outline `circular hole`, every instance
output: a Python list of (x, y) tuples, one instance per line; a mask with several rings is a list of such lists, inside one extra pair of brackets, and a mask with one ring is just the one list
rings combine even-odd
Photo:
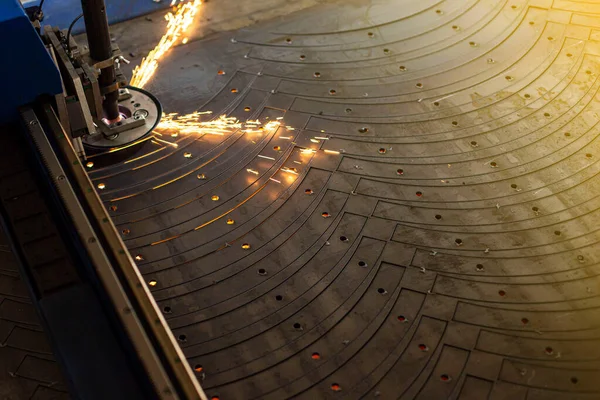
[(498, 293), (500, 296), (505, 296), (506, 294), (507, 293), (503, 290), (499, 290)]
[(517, 185), (515, 184), (511, 184), (511, 188), (516, 189), (517, 187)]
[(104, 183), (100, 183), (97, 185), (98, 189), (105, 189), (106, 185)]
[(442, 10), (438, 9), (435, 11), (437, 14), (442, 14)]
[(592, 73), (592, 71), (590, 70), (586, 70), (586, 74), (591, 75)]
[(157, 285), (157, 281), (155, 280), (150, 280), (148, 283), (149, 286), (153, 287)]
[(403, 175), (404, 172), (403, 169), (397, 169), (397, 172), (396, 170), (397, 175)]
[(497, 167), (497, 163), (495, 162), (490, 162), (490, 166), (494, 168)]
[(422, 196), (422, 192), (421, 191), (417, 191), (416, 194), (417, 197), (421, 197)]
[(94, 165), (94, 163), (90, 161), (91, 162), (87, 162), (86, 165), (87, 168), (92, 168)]
[(336, 391), (341, 391), (341, 387), (340, 385), (336, 383), (332, 383), (331, 386), (331, 390), (335, 391), (338, 392)]
[(590, 153), (586, 153), (586, 158), (592, 158), (592, 154)]
[(390, 50), (386, 48), (382, 50), (384, 51), (383, 52), (386, 54), (387, 54), (391, 51)]
[(247, 106), (245, 108), (244, 106), (244, 111), (247, 112), (251, 111), (251, 108)]
[(319, 360), (321, 357), (319, 353), (318, 352), (314, 352), (313, 354), (312, 352), (311, 358), (314, 360)]
[(475, 141), (471, 141), (470, 143), (472, 147), (473, 146), (474, 147), (478, 145), (479, 144)]
[(363, 261), (359, 261), (358, 264), (360, 267), (366, 267), (367, 265), (367, 263)]
[(232, 225), (236, 222), (233, 219), (229, 218), (226, 221), (226, 222), (228, 225)]
[(192, 156), (192, 154), (188, 152), (185, 152), (184, 155), (185, 158), (191, 158)]
[(301, 329), (301, 324), (296, 322), (296, 323), (293, 324), (294, 329), (298, 330)]
[(340, 236), (340, 241), (347, 242), (348, 240), (349, 239), (345, 236)]
[(522, 318), (521, 320), (522, 324), (528, 324), (529, 322), (528, 318)]
[(531, 98), (531, 95), (527, 93), (525, 93), (524, 96), (524, 98), (528, 99)]
[(302, 60), (303, 60), (307, 57), (305, 55), (301, 55), (298, 57)]
[(283, 296), (281, 295), (276, 295), (275, 298), (278, 302), (279, 301), (283, 300)]
[(436, 102), (433, 103), (433, 105), (437, 107), (438, 105), (439, 107), (440, 103), (436, 101)]
[(578, 261), (583, 262), (584, 260), (584, 256), (580, 255), (577, 256)]
[(398, 321), (402, 322), (406, 322), (407, 320), (405, 316), (401, 315), (400, 314), (397, 318)]
[(320, 72), (314, 72), (314, 77), (318, 78), (322, 75), (321, 74)]
[(421, 83), (417, 83), (416, 86), (418, 88), (422, 88), (423, 86), (423, 84)]
[(123, 229), (122, 232), (123, 235), (128, 235), (130, 234), (130, 230), (128, 229)]
[(237, 93), (238, 91), (238, 89), (236, 88), (232, 88), (231, 91), (231, 93)]
[(216, 395), (215, 395), (211, 397), (211, 400), (220, 400), (220, 397)]
[(529, 25), (533, 25), (536, 23), (533, 21), (529, 21)]
[(454, 30), (459, 30), (459, 26), (455, 25), (453, 25), (452, 28)]
[(250, 244), (246, 243), (243, 243), (241, 246), (242, 249), (246, 250), (250, 249), (251, 245), (250, 247)]
[(187, 340), (187, 336), (185, 334), (181, 334), (178, 336), (178, 340), (182, 342), (188, 341)]
[(406, 66), (402, 65), (400, 67), (399, 65), (399, 70), (401, 71), (405, 71), (407, 70)]
[(450, 379), (449, 375), (445, 374), (442, 374), (440, 377), (441, 380), (446, 382), (449, 381), (450, 381)]
[(203, 367), (201, 365), (197, 364), (194, 367), (194, 371), (199, 373), (203, 371)]
[(111, 207), (110, 205), (110, 210), (113, 211), (117, 211), (117, 207), (118, 208), (116, 205), (112, 205)]
[(277, 145), (272, 148), (276, 151), (280, 151), (281, 149), (281, 147)]
[(137, 261), (143, 261), (144, 259), (144, 257), (140, 254), (138, 254), (133, 258)]
[(538, 212), (539, 210), (539, 208), (535, 206), (533, 208), (532, 206), (532, 210), (535, 212)]
[(488, 64), (494, 64), (495, 62), (496, 61), (492, 58), (488, 58), (487, 61)]
[(555, 39), (551, 36), (549, 36), (546, 38), (550, 41), (554, 40)]
[(212, 195), (211, 198), (212, 201), (217, 201), (219, 200), (219, 196), (217, 195)]
[(288, 43), (291, 43), (292, 41), (292, 39), (291, 38), (287, 38), (284, 40)]
[(373, 37), (374, 35), (374, 33), (373, 32), (369, 32), (366, 34), (370, 37)]
[(385, 154), (386, 153), (386, 149), (384, 148), (379, 148), (378, 152), (381, 154)]
[(261, 275), (266, 275), (267, 273), (266, 269), (262, 268), (261, 267), (258, 271), (258, 274)]
[(550, 117), (551, 116), (550, 113), (546, 112), (544, 114), (545, 117)]
[(553, 354), (553, 348), (548, 346), (548, 347), (545, 348), (545, 353), (549, 355)]
[(504, 77), (506, 78), (505, 79), (508, 81), (512, 81), (514, 78), (512, 76), (508, 75)]
[(560, 236), (561, 234), (561, 232), (557, 230), (555, 232), (554, 230), (554, 234), (557, 236)]
[(435, 217), (435, 219), (440, 220), (442, 219), (442, 216), (438, 214), (436, 214)]
[(383, 294), (387, 293), (385, 289), (383, 288), (378, 288), (377, 290), (379, 294)]
[(457, 126), (458, 126), (458, 121), (452, 121), (452, 125)]
[(484, 270), (484, 266), (481, 264), (477, 264), (476, 266), (476, 270), (480, 272)]
[(516, 9), (518, 7), (516, 5), (512, 5), (511, 7), (512, 9)]
[(331, 216), (330, 215), (328, 212), (322, 212), (322, 214), (321, 214), (323, 218), (327, 218)]
[(305, 194), (310, 195), (312, 195), (314, 193), (312, 189), (305, 189)]
[(336, 90), (332, 89), (330, 89), (329, 92), (330, 95), (334, 95), (336, 94)]
[(207, 178), (206, 177), (205, 174), (201, 173), (197, 175), (197, 179), (203, 180)]
[(578, 382), (578, 378), (576, 377), (571, 377), (570, 381), (572, 382), (570, 383), (577, 384)]
[(172, 312), (171, 307), (167, 306), (166, 305), (163, 309), (164, 313), (168, 313), (167, 314)]
[(566, 55), (567, 57), (571, 57), (574, 56), (570, 53), (567, 53)]
[(463, 243), (462, 239), (458, 238), (456, 239), (455, 240), (455, 244), (459, 246), (463, 244)]
[(347, 113), (351, 113), (352, 111), (352, 109), (350, 108), (346, 108), (345, 111)]
[(564, 135), (566, 137), (570, 137), (571, 135), (571, 133), (567, 132), (565, 132)]
[(225, 75), (225, 71), (223, 70), (218, 70), (218, 75)]
[(358, 129), (358, 132), (361, 133), (367, 133), (369, 129), (366, 127), (362, 127)]
[(421, 351), (427, 351), (428, 349), (428, 347), (424, 344), (419, 344), (418, 347)]

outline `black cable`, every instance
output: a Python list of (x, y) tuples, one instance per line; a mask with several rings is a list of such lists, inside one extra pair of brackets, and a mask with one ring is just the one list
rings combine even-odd
[[(69, 53), (71, 52), (70, 45), (70, 40), (71, 32), (75, 24), (79, 19), (83, 17), (83, 13), (81, 14), (73, 20), (68, 29), (66, 37), (67, 45), (67, 49)], [(43, 3), (44, 0), (42, 0)]]

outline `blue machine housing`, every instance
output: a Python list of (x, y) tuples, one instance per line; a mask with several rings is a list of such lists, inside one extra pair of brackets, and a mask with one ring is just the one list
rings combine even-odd
[(23, 8), (18, 0), (0, 0), (0, 35), (3, 39), (2, 57), (0, 59), (0, 74), (2, 81), (3, 96), (0, 102), (0, 124), (9, 122), (18, 117), (18, 107), (34, 102), (41, 95), (55, 95), (62, 92), (61, 78), (58, 70), (40, 38), (27, 17)]

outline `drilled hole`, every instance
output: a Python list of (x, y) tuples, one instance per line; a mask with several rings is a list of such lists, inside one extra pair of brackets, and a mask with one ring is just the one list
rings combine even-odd
[(390, 50), (386, 48), (384, 50), (383, 48), (383, 52), (386, 54), (389, 54)]
[(332, 383), (331, 386), (331, 390), (335, 391), (338, 392), (336, 391), (341, 391), (341, 387), (340, 385), (336, 383)]
[(538, 212), (539, 210), (539, 208), (535, 206), (533, 208), (532, 206), (532, 210), (535, 212)]
[(233, 219), (229, 218), (226, 221), (226, 222), (228, 225), (232, 225), (236, 222)]
[(92, 168), (94, 165), (94, 163), (90, 161), (91, 162), (87, 162), (86, 165), (87, 168)]
[(231, 91), (231, 93), (237, 93), (238, 91), (238, 89), (236, 88), (232, 88)]
[(211, 198), (212, 201), (217, 201), (219, 200), (219, 196), (217, 195), (212, 195)]
[(554, 234), (557, 236), (560, 236), (561, 234), (561, 232), (557, 230), (555, 232), (554, 230)]
[(321, 75), (321, 73), (319, 72), (314, 72), (313, 76), (317, 78), (319, 78)]
[(134, 259), (137, 261), (143, 261), (144, 259), (144, 257), (140, 254), (136, 254), (138, 255), (135, 255)]
[(281, 149), (281, 147), (277, 145), (272, 148), (276, 151), (280, 151)]
[(436, 214), (435, 217), (435, 219), (440, 220), (442, 219), (442, 216), (438, 214)]
[(350, 108), (346, 108), (345, 111), (347, 113), (351, 113), (352, 111), (352, 109)]
[(275, 298), (277, 301), (281, 301), (283, 300), (283, 296), (281, 295), (276, 295)]
[(332, 89), (330, 89), (329, 92), (330, 95), (334, 95), (336, 94), (336, 90)]
[(305, 189), (305, 194), (310, 195), (312, 195), (314, 193), (312, 189)]
[(427, 351), (428, 349), (428, 347), (424, 344), (419, 344), (418, 347), (421, 351)]
[(374, 35), (374, 33), (373, 32), (369, 32), (366, 34), (370, 37), (373, 37)]
[(330, 216), (331, 215), (327, 212), (322, 212), (322, 214), (321, 214), (323, 218), (329, 218)]
[(98, 189), (105, 189), (106, 185), (104, 183), (100, 183), (97, 185)]
[(367, 263), (363, 261), (359, 261), (358, 264), (360, 267), (366, 267), (367, 265)]
[(150, 280), (149, 282), (148, 280), (148, 285), (152, 287), (156, 286), (157, 285), (157, 281), (155, 280)]
[(220, 400), (220, 397), (216, 395), (215, 395), (211, 397), (211, 400)]
[(453, 31), (454, 29), (455, 31), (460, 29), (459, 26), (455, 25), (453, 25), (452, 27)]
[(455, 240), (455, 244), (458, 246), (462, 245), (463, 243), (462, 239), (458, 238), (456, 239)]
[(481, 264), (477, 264), (476, 266), (476, 270), (480, 272), (484, 270), (484, 266)]
[(181, 342), (186, 342), (187, 340), (187, 336), (185, 334), (181, 334), (178, 336), (178, 340)]
[(251, 245), (250, 247), (250, 244), (246, 243), (243, 243), (241, 246), (242, 249), (246, 250), (250, 249)]
[(203, 372), (203, 368), (200, 364), (196, 364), (194, 367), (194, 371), (199, 373)]
[(442, 14), (442, 10), (438, 9), (435, 11), (437, 14)]
[(263, 276), (266, 275), (267, 275), (267, 273), (266, 269), (262, 268), (261, 268), (258, 270), (258, 274)]
[(528, 99), (531, 98), (531, 95), (527, 93), (525, 93), (524, 96), (524, 98)]
[(401, 71), (405, 71), (407, 70), (406, 66), (402, 65), (400, 67), (399, 65), (399, 70)]
[(288, 43), (291, 43), (292, 41), (292, 39), (291, 38), (287, 38), (284, 40)]
[(567, 53), (566, 55), (567, 57), (571, 57), (574, 56), (570, 53)]
[(584, 262), (584, 256), (580, 255), (577, 256), (578, 261), (583, 262)]
[(406, 322), (407, 320), (405, 316), (401, 315), (400, 314), (397, 318), (398, 321), (401, 322)]
[(590, 153), (586, 153), (586, 158), (592, 158), (592, 154)]
[(514, 78), (512, 76), (508, 75), (504, 77), (506, 78), (505, 79), (508, 81), (512, 81)]
[(192, 156), (192, 154), (188, 152), (185, 152), (184, 155), (185, 158), (191, 158)]
[(385, 294), (388, 292), (383, 288), (378, 288), (377, 291), (380, 294)]
[(511, 184), (511, 188), (516, 189), (518, 186), (515, 184)]
[(305, 55), (301, 55), (298, 57), (302, 60), (303, 60), (307, 57)]
[(495, 162), (490, 162), (490, 166), (494, 168), (497, 167), (497, 163)]
[(244, 111), (247, 112), (251, 111), (251, 108), (247, 106), (245, 108), (244, 106)]
[(476, 47), (477, 45), (477, 43), (473, 41), (469, 42), (469, 45), (472, 47)]
[(555, 39), (551, 36), (549, 36), (546, 38), (550, 41), (553, 41)]
[(340, 241), (345, 242), (349, 241), (347, 240), (349, 239), (345, 236), (340, 236)]
[(366, 127), (362, 127), (358, 129), (358, 132), (361, 133), (367, 133), (369, 129)]
[(163, 312), (168, 314), (169, 313), (173, 312), (172, 311), (171, 307), (167, 306), (166, 305), (163, 309)]
[(397, 169), (397, 172), (396, 170), (397, 175), (403, 175), (404, 173), (403, 169)]
[(441, 380), (445, 382), (450, 381), (450, 379), (449, 375), (445, 374), (442, 374), (440, 377)]
[(203, 180), (207, 178), (206, 177), (205, 174), (201, 173), (197, 175), (197, 179)]
[(118, 207), (116, 205), (112, 205), (111, 207), (110, 205), (110, 210), (113, 211), (117, 211)]
[(506, 295), (506, 292), (503, 290), (499, 290), (498, 293), (501, 297), (502, 295), (502, 297)]
[(548, 346), (548, 347), (545, 348), (545, 353), (548, 355), (552, 355), (553, 353), (553, 348)]
[(416, 86), (418, 88), (422, 88), (423, 86), (423, 84), (421, 83), (417, 83)]
[(479, 144), (475, 141), (472, 141), (470, 142), (471, 146), (475, 147)]
[(225, 75), (225, 71), (221, 70), (218, 70), (218, 75)]
[(571, 133), (567, 132), (565, 132), (564, 135), (566, 137), (570, 137), (571, 135)]
[(586, 74), (591, 75), (592, 73), (592, 71), (590, 70), (586, 70)]
[(321, 357), (319, 353), (318, 352), (314, 352), (313, 354), (312, 352), (311, 358), (314, 360), (319, 360)]
[(452, 125), (457, 126), (458, 126), (459, 122), (458, 124), (458, 121), (452, 121)]
[(422, 192), (421, 191), (417, 191), (416, 194), (417, 197), (421, 197), (422, 196)]
[(386, 149), (384, 148), (379, 148), (378, 152), (381, 154), (385, 154), (386, 153)]
[(522, 318), (521, 321), (523, 325), (524, 323), (524, 325), (529, 323), (529, 322), (528, 318)]
[(572, 382), (570, 383), (577, 384), (578, 382), (578, 378), (576, 377), (571, 377), (570, 381)]
[(436, 101), (437, 102), (435, 102), (432, 104), (437, 107), (441, 104), (440, 103)]
[(299, 323), (294, 323), (293, 325), (294, 329), (299, 330), (302, 328), (301, 324)]
[(549, 117), (552, 115), (550, 113), (546, 112), (544, 114), (545, 117)]
[(128, 229), (123, 229), (122, 232), (123, 235), (128, 235), (132, 232)]

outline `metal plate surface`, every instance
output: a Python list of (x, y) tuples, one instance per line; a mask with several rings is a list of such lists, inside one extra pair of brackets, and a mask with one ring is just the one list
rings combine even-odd
[[(600, 2), (559, 0), (457, 1), (366, 0), (330, 2), (240, 31), (219, 34), (173, 49), (147, 89), (159, 98), (167, 112), (211, 111), (244, 120), (283, 118), (284, 126), (271, 132), (176, 137), (177, 147), (149, 142), (129, 152), (94, 155), (89, 173), (123, 237), (209, 397), (215, 399), (326, 399), (330, 398), (433, 399), (594, 399), (600, 398), (600, 281), (598, 277), (600, 256), (600, 124)], [(135, 46), (123, 38), (122, 48)]]

